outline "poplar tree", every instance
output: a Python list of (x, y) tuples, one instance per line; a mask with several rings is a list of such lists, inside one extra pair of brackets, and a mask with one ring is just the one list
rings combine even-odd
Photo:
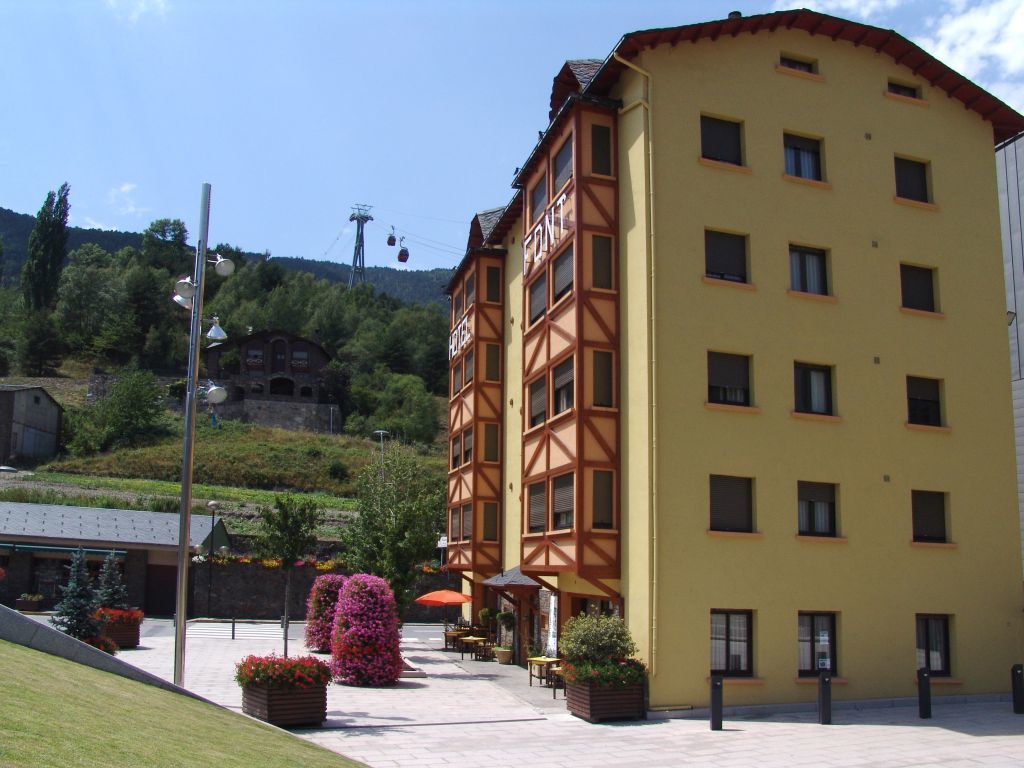
[(22, 288), (25, 305), (28, 309), (37, 311), (51, 308), (56, 302), (58, 283), (65, 256), (68, 237), (67, 224), (69, 209), (69, 185), (65, 182), (56, 193), (49, 192), (36, 218), (36, 223), (29, 237), (27, 257), (22, 269)]

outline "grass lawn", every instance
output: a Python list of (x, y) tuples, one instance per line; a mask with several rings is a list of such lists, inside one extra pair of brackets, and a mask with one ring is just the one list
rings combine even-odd
[(7, 768), (56, 768), (125, 766), (162, 768), (196, 766), (224, 768), (263, 766), (343, 767), (363, 765), (300, 739), (230, 711), (0, 640), (0, 766)]

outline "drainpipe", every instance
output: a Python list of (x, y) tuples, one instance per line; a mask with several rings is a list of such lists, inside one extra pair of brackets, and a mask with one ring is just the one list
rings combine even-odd
[(658, 648), (657, 610), (658, 606), (658, 488), (657, 465), (657, 420), (656, 299), (654, 284), (655, 276), (655, 220), (653, 168), (652, 80), (650, 72), (621, 57), (618, 53), (613, 53), (613, 59), (642, 76), (644, 84), (643, 97), (619, 110), (620, 117), (640, 106), (644, 111), (644, 131), (647, 143), (644, 161), (646, 247), (647, 295), (649, 310), (647, 342), (647, 353), (650, 369), (648, 391), (650, 406), (648, 413), (648, 424), (650, 439), (648, 450), (648, 475), (650, 490), (649, 519), (650, 540), (649, 545), (649, 612), (650, 616), (649, 641), (650, 652), (649, 673), (651, 677), (656, 675), (656, 663)]

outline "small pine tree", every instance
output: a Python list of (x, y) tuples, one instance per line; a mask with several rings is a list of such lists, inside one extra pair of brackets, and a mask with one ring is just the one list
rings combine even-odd
[(71, 636), (82, 641), (95, 637), (99, 631), (98, 623), (91, 617), (95, 608), (84, 551), (80, 548), (74, 553), (69, 567), (70, 573), (68, 585), (60, 587), (63, 597), (55, 607), (55, 613), (51, 620), (54, 626)]
[(127, 610), (129, 609), (127, 588), (123, 581), (121, 572), (115, 554), (112, 550), (106, 558), (101, 569), (95, 594), (95, 606), (100, 607)]

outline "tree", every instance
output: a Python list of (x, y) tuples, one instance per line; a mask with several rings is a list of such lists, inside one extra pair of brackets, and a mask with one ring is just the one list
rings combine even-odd
[(188, 233), (185, 225), (180, 219), (159, 219), (152, 222), (143, 234), (142, 254), (147, 264), (158, 269), (165, 269), (172, 275), (190, 273), (193, 265), (187, 244)]
[(66, 254), (69, 187), (65, 181), (56, 193), (49, 192), (37, 216), (35, 225), (29, 237), (27, 257), (22, 268), (22, 287), (25, 306), (33, 311), (52, 308), (57, 296), (58, 281)]
[(419, 468), (410, 449), (393, 445), (385, 454), (383, 467), (375, 462), (369, 463), (357, 479), (357, 517), (342, 531), (348, 565), (352, 570), (365, 572), (384, 578), (391, 585), (401, 617), (412, 600), (412, 589), (417, 573), (416, 564), (433, 555), (444, 524), (445, 495), (444, 480), (429, 476)]
[(70, 411), (68, 415), (73, 435), (69, 443), (69, 450), (74, 454), (80, 455), (114, 448), (133, 447), (166, 430), (161, 388), (157, 384), (152, 372), (128, 369), (102, 400), (92, 406)]
[(121, 570), (114, 552), (110, 551), (105, 559), (99, 575), (98, 583), (95, 594), (95, 607), (112, 608), (122, 610), (129, 610), (127, 587), (122, 578)]
[(99, 625), (93, 617), (95, 605), (91, 590), (89, 576), (83, 549), (79, 548), (73, 555), (69, 567), (70, 574), (68, 584), (60, 587), (63, 599), (55, 606), (55, 612), (51, 620), (52, 624), (74, 638), (84, 641), (95, 637), (99, 631)]
[(41, 376), (50, 374), (58, 367), (60, 360), (61, 340), (51, 313), (44, 309), (26, 312), (22, 324), (22, 329), (16, 340), (15, 353), (17, 365), (24, 376)]
[(291, 577), (295, 562), (310, 552), (316, 545), (316, 529), (322, 517), (322, 510), (315, 502), (298, 500), (287, 495), (276, 497), (274, 509), (259, 508), (260, 519), (256, 537), (256, 548), (264, 556), (279, 560), (285, 572), (284, 615), (284, 656), (288, 657), (288, 632)]

